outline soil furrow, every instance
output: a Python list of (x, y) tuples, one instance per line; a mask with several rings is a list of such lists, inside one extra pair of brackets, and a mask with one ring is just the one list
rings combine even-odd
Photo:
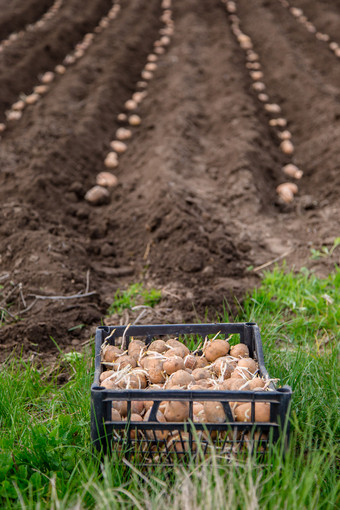
[(63, 6), (51, 25), (47, 29), (37, 33), (29, 33), (24, 39), (0, 56), (0, 118), (4, 119), (4, 112), (17, 98), (20, 93), (29, 93), (36, 83), (39, 74), (53, 69), (55, 65), (61, 63), (66, 54), (72, 50), (76, 43), (80, 41), (85, 33), (91, 31), (103, 15), (107, 12), (111, 5), (111, 0), (96, 0), (85, 3), (81, 0), (72, 0)]
[[(339, 88), (339, 75), (340, 61), (330, 50), (327, 43), (317, 40), (314, 33), (309, 33), (304, 26), (297, 22), (295, 18), (290, 14), (289, 10), (285, 9), (278, 1), (273, 2), (269, 2), (265, 4), (266, 9), (270, 10), (273, 16), (273, 21), (279, 28), (283, 36), (289, 40), (290, 47), (298, 54), (303, 54), (301, 58), (304, 62), (304, 66), (320, 83), (325, 82), (324, 87), (336, 93)], [(319, 28), (318, 19), (315, 27)], [(340, 26), (340, 16), (338, 22), (338, 29)], [(326, 32), (327, 26), (324, 27)], [(337, 36), (334, 40), (338, 40)]]
[[(291, 40), (269, 11), (261, 6), (261, 2), (254, 2), (251, 12), (247, 7), (247, 3), (242, 0), (238, 2), (241, 21), (246, 32), (251, 36), (255, 46), (255, 50), (260, 54), (266, 81), (271, 94), (283, 108), (285, 115), (290, 123), (289, 127), (297, 143), (296, 159), (305, 172), (305, 177), (301, 182), (302, 189), (307, 193), (312, 194), (317, 190), (317, 199), (321, 200), (332, 195), (339, 181), (340, 131), (340, 117), (339, 100), (340, 88), (328, 82), (329, 72), (325, 78), (313, 70), (310, 61), (299, 47), (292, 44)], [(336, 66), (338, 78), (340, 84), (340, 66)], [(326, 183), (323, 176), (325, 171), (329, 175)], [(320, 173), (320, 165), (324, 166)]]
[[(98, 253), (97, 240), (105, 236), (108, 230), (114, 230), (114, 220), (101, 219), (97, 224), (92, 219), (92, 208), (82, 200), (87, 187), (102, 168), (103, 158), (115, 128), (116, 116), (138, 79), (146, 56), (157, 36), (160, 12), (159, 3), (155, 0), (146, 4), (133, 0), (123, 9), (121, 15), (121, 24), (112, 25), (113, 30), (100, 35), (87, 55), (65, 75), (47, 96), (8, 133), (1, 146), (2, 158), (8, 170), (2, 174), (1, 193), (3, 197), (1, 231), (1, 251), (5, 268), (15, 267), (15, 278), (20, 278), (27, 292), (36, 293), (40, 287), (47, 293), (62, 294), (81, 290), (84, 284), (84, 277), (92, 262), (88, 257)], [(92, 299), (92, 304), (81, 311), (78, 304), (65, 315), (64, 326), (58, 330), (59, 318), (55, 320), (53, 310), (60, 308), (60, 304), (42, 302), (35, 306), (29, 319), (28, 336), (37, 329), (33, 324), (42, 313), (47, 320), (41, 328), (43, 334), (52, 334), (57, 338), (66, 334), (65, 326), (81, 315), (83, 322), (89, 323), (99, 320), (107, 305), (101, 305), (101, 313)], [(100, 270), (97, 277), (92, 269), (91, 285), (102, 293), (101, 283), (107, 281), (107, 276)], [(13, 228), (19, 222), (30, 247), (22, 258), (17, 252), (21, 251), (22, 235)], [(36, 277), (25, 279), (24, 265), (36, 265)], [(75, 255), (78, 260), (76, 273), (71, 261)], [(110, 265), (117, 265), (111, 248)], [(19, 203), (11, 200), (17, 194), (23, 199)], [(111, 296), (118, 283), (110, 283)], [(51, 278), (54, 274), (59, 276), (52, 285)], [(17, 336), (21, 335), (20, 326), (15, 328)], [(111, 124), (112, 128), (111, 135), (107, 128)], [(109, 237), (106, 250), (110, 249)], [(144, 23), (138, 23), (142, 17)]]
[(291, 0), (292, 6), (303, 9), (306, 15), (315, 25), (319, 30), (328, 34), (340, 44), (340, 36), (339, 32), (340, 20), (340, 5), (338, 1), (335, 2), (331, 0)]
[[(142, 119), (116, 169), (118, 186), (112, 190), (110, 204), (93, 207), (83, 197), (104, 167), (104, 160), (118, 125), (117, 115), (134, 92), (141, 72), (161, 26), (160, 0), (131, 0), (123, 2), (119, 18), (97, 37), (85, 56), (52, 84), (49, 92), (32, 108), (28, 108), (21, 120), (6, 131), (0, 144), (0, 253), (2, 296), (12, 293), (5, 304), (12, 312), (23, 306), (17, 286), (21, 283), (27, 306), (33, 305), (20, 321), (0, 327), (0, 344), (19, 345), (27, 352), (38, 351), (56, 352), (50, 335), (66, 350), (78, 347), (101, 321), (117, 289), (138, 281), (163, 289), (162, 301), (155, 313), (142, 319), (151, 322), (174, 322), (216, 319), (216, 310), (221, 312), (224, 296), (231, 308), (260, 278), (249, 267), (284, 258), (297, 268), (306, 266), (324, 274), (331, 268), (333, 259), (310, 261), (310, 247), (331, 246), (338, 232), (339, 101), (334, 69), (322, 68), (317, 58), (290, 36), (296, 33), (295, 20), (278, 19), (275, 8), (254, 0), (251, 10), (247, 1), (238, 2), (242, 27), (250, 35), (259, 54), (270, 96), (281, 105), (294, 137), (297, 159), (304, 173), (296, 200), (285, 208), (276, 202), (275, 186), (284, 179), (281, 168), (285, 162), (263, 109), (252, 89), (244, 55), (231, 32), (225, 9), (219, 0), (177, 0), (173, 2), (175, 31), (169, 51), (159, 58), (157, 70), (147, 89), (148, 95), (137, 110)], [(70, 301), (35, 301), (29, 294), (71, 295), (86, 291), (89, 276), (89, 291), (96, 291), (97, 295)], [(82, 17), (95, 26), (94, 3), (85, 2)], [(130, 319), (126, 316), (107, 319), (112, 323)]]
[(0, 42), (12, 33), (24, 28), (27, 24), (36, 22), (50, 7), (53, 4), (53, 0), (25, 0), (23, 3), (22, 0), (17, 0), (11, 1), (5, 0), (0, 3)]

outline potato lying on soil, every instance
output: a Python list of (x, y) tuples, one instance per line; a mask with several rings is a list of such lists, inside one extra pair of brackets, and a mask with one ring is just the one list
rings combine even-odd
[(110, 188), (116, 187), (118, 185), (118, 181), (117, 177), (113, 174), (109, 172), (100, 172), (97, 176), (96, 178), (96, 182), (98, 186), (100, 186)]

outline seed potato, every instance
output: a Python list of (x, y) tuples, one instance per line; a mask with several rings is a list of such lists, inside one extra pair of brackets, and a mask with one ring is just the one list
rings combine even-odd
[[(163, 430), (146, 430), (145, 432), (148, 439), (153, 440), (160, 440), (158, 441), (166, 440), (169, 434), (168, 430), (161, 431)], [(157, 411), (156, 416), (157, 421), (161, 423), (165, 423), (166, 421), (165, 417), (161, 411)], [(144, 417), (144, 421), (149, 421), (150, 413), (151, 413), (151, 409), (149, 409), (146, 413)]]
[(161, 353), (165, 352), (167, 350), (167, 346), (165, 342), (162, 340), (153, 340), (155, 341), (151, 342), (148, 348), (148, 351), (153, 351)]
[(213, 369), (214, 373), (218, 376), (223, 376), (223, 379), (229, 379), (231, 375), (234, 370), (234, 369), (228, 362), (228, 361), (227, 357), (220, 357), (214, 362)]
[(230, 348), (230, 356), (237, 357), (235, 358), (240, 358), (249, 357), (249, 351), (248, 346), (242, 343), (240, 343), (235, 345)]
[(256, 371), (258, 367), (257, 363), (251, 358), (243, 358), (238, 361), (238, 368), (245, 368), (249, 370), (250, 372), (254, 374)]
[(208, 362), (212, 362), (214, 361), (218, 358), (227, 355), (230, 347), (228, 341), (224, 340), (217, 339), (210, 342), (205, 349), (204, 354)]
[(204, 401), (204, 410), (207, 421), (207, 422), (218, 423), (222, 423), (226, 421), (226, 417), (222, 404), (219, 402), (206, 401), (205, 403)]
[(181, 422), (187, 420), (189, 416), (189, 403), (181, 401), (168, 401), (165, 406), (164, 415), (166, 421), (171, 422)]
[(169, 346), (173, 348), (181, 348), (184, 352), (185, 353), (183, 357), (191, 353), (188, 347), (178, 340), (176, 339), (171, 339), (166, 342), (167, 347), (168, 346), (169, 348)]
[[(255, 402), (255, 422), (270, 422), (270, 404), (265, 402)], [(236, 420), (242, 422), (251, 422), (251, 402), (245, 403), (240, 405), (236, 407), (235, 412)]]
[(195, 383), (195, 380), (193, 376), (184, 370), (178, 370), (171, 375), (166, 385), (167, 389), (171, 389), (174, 385), (186, 388), (190, 383)]
[(184, 370), (185, 367), (184, 364), (183, 358), (179, 356), (174, 356), (170, 358), (163, 362), (163, 370), (167, 373), (165, 374), (170, 375), (179, 370)]

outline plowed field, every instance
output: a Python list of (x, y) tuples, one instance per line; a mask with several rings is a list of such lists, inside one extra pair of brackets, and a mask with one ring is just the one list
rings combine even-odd
[[(62, 346), (79, 347), (103, 318), (116, 290), (136, 281), (163, 289), (163, 300), (157, 309), (142, 319), (148, 322), (170, 322), (215, 319), (225, 297), (231, 306), (259, 281), (260, 272), (253, 269), (278, 258), (297, 268), (305, 266), (326, 274), (337, 256), (311, 260), (310, 249), (330, 246), (339, 234), (340, 188), (340, 61), (327, 45), (305, 29), (278, 0), (240, 0), (236, 2), (241, 28), (251, 39), (260, 60), (268, 94), (281, 108), (294, 142), (295, 154), (289, 158), (282, 152), (264, 109), (253, 89), (244, 53), (231, 30), (230, 18), (221, 0), (172, 0), (174, 33), (147, 88), (148, 95), (136, 110), (141, 120), (115, 170), (119, 185), (111, 190), (109, 203), (95, 207), (83, 199), (87, 190), (94, 186), (119, 124), (117, 116), (135, 91), (143, 69), (161, 28), (161, 0), (121, 0), (121, 9), (104, 30), (98, 32), (85, 54), (49, 85), (49, 91), (34, 105), (26, 107), (20, 120), (8, 122), (0, 141), (0, 286), (0, 306), (10, 312), (13, 317), (4, 312), (0, 334), (1, 358), (17, 345), (26, 352), (55, 351), (51, 336)], [(32, 92), (44, 72), (53, 70), (88, 32), (92, 32), (113, 4), (108, 0), (67, 0), (41, 29), (25, 33), (0, 52), (0, 122), (4, 122), (11, 105)], [(51, 1), (0, 2), (0, 40), (36, 21), (53, 5)], [(340, 44), (340, 10), (338, 1), (294, 0), (318, 29)], [(294, 200), (287, 205), (279, 200), (275, 187), (288, 180), (281, 167), (292, 162), (304, 171)], [(95, 294), (71, 299), (44, 299), (40, 296), (71, 296), (86, 292)]]

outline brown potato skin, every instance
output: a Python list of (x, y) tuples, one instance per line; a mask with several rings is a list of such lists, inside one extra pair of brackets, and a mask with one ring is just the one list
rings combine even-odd
[(142, 401), (132, 401), (131, 404), (131, 413), (134, 414), (143, 415), (145, 410), (144, 402)]
[(127, 402), (125, 401), (112, 401), (112, 408), (117, 410), (123, 418), (127, 416)]
[(179, 370), (173, 374), (172, 375), (167, 384), (167, 388), (169, 388), (175, 385), (177, 386), (186, 387), (191, 383), (195, 383), (195, 380), (193, 376), (184, 370)]
[[(255, 422), (270, 422), (270, 404), (265, 402), (255, 402)], [(245, 403), (241, 404), (236, 407), (235, 412), (236, 420), (240, 422), (251, 422), (251, 405), (250, 401)]]
[(117, 385), (116, 384), (113, 380), (109, 379), (105, 379), (101, 382), (100, 386), (105, 388), (108, 389), (117, 389)]
[(123, 353), (123, 351), (119, 348), (116, 346), (108, 345), (110, 346), (105, 347), (102, 354), (102, 360), (105, 361), (112, 363), (113, 362), (117, 359), (117, 357)]
[(170, 346), (175, 348), (179, 348), (183, 349), (185, 354), (184, 355), (183, 357), (191, 353), (188, 347), (177, 339), (171, 339), (166, 342), (167, 347), (168, 346)]
[(184, 358), (186, 356), (186, 352), (184, 348), (183, 350), (183, 346), (176, 346), (178, 347), (173, 347), (169, 348), (166, 352), (163, 352), (163, 355), (168, 358), (170, 357), (177, 356)]
[(164, 414), (166, 421), (171, 422), (183, 422), (189, 418), (189, 403), (181, 401), (168, 401), (165, 407)]
[(243, 358), (238, 361), (238, 367), (245, 368), (249, 370), (250, 372), (254, 374), (256, 372), (257, 368), (257, 364), (253, 359), (249, 358)]
[(113, 369), (118, 370), (120, 370), (125, 367), (129, 365), (132, 367), (130, 368), (136, 368), (137, 364), (136, 360), (132, 356), (126, 355), (125, 355), (117, 358), (114, 363)]
[(226, 417), (222, 404), (219, 402), (206, 401), (205, 403), (204, 401), (204, 411), (206, 416), (207, 422), (218, 423), (222, 423), (226, 421)]
[(197, 356), (197, 359), (195, 368), (203, 368), (209, 365), (208, 361), (207, 360), (204, 356)]
[(104, 371), (100, 374), (99, 381), (102, 382), (109, 377), (115, 373), (113, 370), (108, 370)]
[(165, 381), (165, 377), (163, 371), (163, 362), (161, 359), (153, 357), (147, 357), (149, 358), (145, 358), (144, 367), (148, 375), (147, 376), (150, 382), (153, 383), (162, 383)]
[(227, 357), (219, 357), (214, 363), (213, 367), (214, 373), (218, 376), (222, 375), (223, 370), (224, 374), (223, 378), (226, 379), (230, 378), (233, 371), (234, 371), (234, 367), (229, 364)]
[(229, 343), (225, 340), (216, 339), (218, 340), (214, 340), (208, 344), (204, 352), (205, 358), (206, 358), (208, 362), (212, 362), (216, 360), (216, 359), (220, 357), (225, 356), (228, 354), (230, 347)]
[(194, 370), (196, 367), (197, 361), (197, 357), (190, 354), (185, 356), (184, 361), (185, 368), (188, 369)]
[(193, 370), (192, 375), (196, 381), (199, 381), (211, 377), (211, 375), (210, 370), (205, 369), (201, 368), (197, 368)]
[(254, 390), (257, 388), (261, 389), (262, 387), (263, 389), (266, 383), (263, 379), (259, 378), (255, 378), (248, 381), (247, 386), (245, 389), (248, 390)]
[(128, 355), (133, 357), (137, 362), (139, 358), (142, 351), (145, 350), (146, 347), (144, 342), (139, 340), (132, 340), (129, 344), (128, 351)]
[(170, 375), (179, 370), (184, 370), (185, 367), (184, 364), (183, 358), (178, 356), (174, 356), (163, 362), (163, 370), (169, 375)]
[[(165, 440), (166, 440), (169, 434), (168, 430), (161, 431), (161, 430), (152, 431), (152, 430), (145, 431), (147, 438), (154, 441), (155, 438), (160, 441)], [(162, 423), (166, 422), (165, 418), (162, 412), (158, 411), (157, 412), (156, 417), (158, 422)], [(148, 421), (151, 412), (150, 408), (146, 413), (144, 417), (144, 421)]]
[(153, 340), (155, 341), (151, 342), (148, 348), (148, 351), (153, 351), (161, 353), (165, 352), (167, 349), (166, 343), (162, 340)]
[(244, 344), (240, 343), (235, 345), (230, 348), (230, 355), (237, 358), (249, 357), (249, 351), (248, 347)]
[(112, 408), (111, 413), (111, 421), (122, 421), (120, 413), (114, 408)]

